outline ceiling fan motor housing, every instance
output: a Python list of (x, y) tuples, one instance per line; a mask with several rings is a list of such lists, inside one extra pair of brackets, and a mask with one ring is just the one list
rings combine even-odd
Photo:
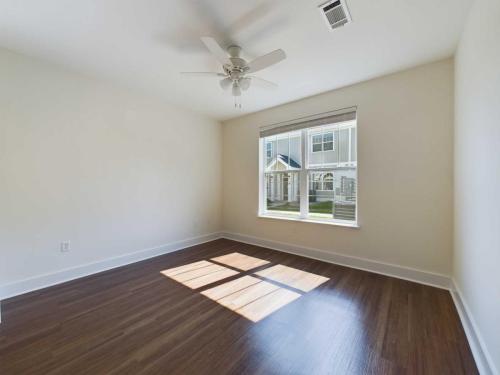
[(224, 65), (224, 70), (234, 79), (239, 79), (244, 73), (248, 68), (247, 63), (244, 59), (240, 57), (241, 51), (241, 47), (234, 45), (227, 47), (227, 51), (230, 57), (229, 59), (232, 63)]
[[(267, 54), (259, 57), (248, 62), (241, 57), (241, 47), (234, 45), (229, 46), (225, 51), (216, 40), (211, 37), (201, 37), (202, 41), (208, 49), (222, 65), (225, 74), (210, 72), (192, 72), (195, 74), (206, 74), (225, 77), (219, 83), (220, 87), (225, 90), (231, 88), (232, 93), (235, 98), (241, 96), (241, 92), (249, 88), (253, 78), (259, 78), (245, 75), (248, 73), (252, 73), (259, 71), (277, 63), (286, 58), (284, 50), (278, 49)], [(274, 85), (267, 81), (260, 79), (268, 84)], [(241, 103), (238, 107), (241, 108)]]

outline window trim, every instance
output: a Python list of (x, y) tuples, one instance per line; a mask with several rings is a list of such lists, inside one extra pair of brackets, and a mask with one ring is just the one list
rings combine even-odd
[(257, 217), (261, 219), (272, 219), (288, 221), (296, 222), (300, 222), (314, 224), (330, 225), (348, 228), (358, 229), (362, 228), (361, 227), (358, 222), (345, 221), (338, 219), (315, 218), (311, 217), (305, 218), (301, 218), (295, 215), (287, 215), (282, 211), (278, 211), (284, 214), (279, 214), (257, 213)]
[[(259, 200), (257, 216), (260, 218), (284, 220), (320, 224), (336, 225), (341, 227), (360, 228), (358, 212), (359, 212), (358, 198), (359, 194), (358, 181), (357, 155), (358, 125), (357, 120), (349, 120), (338, 124), (339, 128), (352, 128), (352, 122), (355, 121), (356, 135), (356, 149), (354, 155), (357, 157), (355, 161), (351, 160), (352, 155), (351, 150), (351, 131), (349, 131), (349, 150), (348, 155), (349, 159), (349, 163), (335, 163), (335, 165), (329, 165), (321, 168), (317, 166), (309, 166), (309, 147), (312, 147), (312, 137), (309, 137), (308, 132), (310, 128), (301, 129), (301, 169), (290, 170), (286, 172), (298, 172), (299, 176), (300, 214), (283, 211), (270, 211), (266, 209), (267, 195), (267, 190), (265, 185), (266, 177), (265, 164), (266, 162), (263, 151), (266, 146), (265, 141), (265, 137), (259, 138)], [(355, 212), (355, 219), (354, 221), (331, 218), (314, 217), (309, 215), (308, 199), (309, 193), (309, 172), (324, 172), (341, 167), (355, 167), (356, 189)], [(302, 199), (303, 193), (301, 192), (306, 192), (306, 199)], [(335, 133), (333, 130), (333, 142), (335, 142)], [(323, 142), (323, 132), (321, 132)]]

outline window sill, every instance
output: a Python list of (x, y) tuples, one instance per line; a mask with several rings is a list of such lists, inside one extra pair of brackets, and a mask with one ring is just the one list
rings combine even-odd
[(335, 220), (327, 220), (319, 218), (318, 219), (310, 218), (300, 218), (296, 216), (289, 215), (283, 214), (284, 215), (274, 214), (269, 214), (266, 213), (262, 214), (258, 214), (258, 218), (267, 219), (273, 219), (289, 221), (301, 222), (317, 224), (330, 225), (343, 227), (357, 229), (361, 228), (357, 223), (353, 223), (343, 222)]

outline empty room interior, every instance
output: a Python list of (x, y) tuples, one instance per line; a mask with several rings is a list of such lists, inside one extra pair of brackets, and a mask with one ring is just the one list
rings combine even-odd
[(0, 0), (0, 375), (91, 374), (234, 374), (351, 375), (373, 374), (500, 375), (500, 0), (121, 0)]

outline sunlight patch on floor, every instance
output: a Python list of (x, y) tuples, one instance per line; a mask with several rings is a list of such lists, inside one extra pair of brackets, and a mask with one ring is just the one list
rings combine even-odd
[(245, 289), (250, 286), (261, 282), (261, 280), (251, 276), (243, 276), (237, 279), (223, 284), (218, 286), (201, 292), (205, 296), (215, 301), (217, 301), (227, 296), (237, 292)]
[[(271, 266), (269, 261), (235, 252), (233, 253), (213, 258), (209, 261), (204, 260), (161, 271), (162, 274), (192, 289), (197, 289), (223, 280), (232, 276), (231, 280), (200, 292), (204, 296), (254, 322), (259, 321), (327, 281), (329, 278), (280, 264)], [(270, 264), (269, 268), (254, 272), (250, 270)], [(235, 279), (234, 275), (241, 275)], [(239, 272), (235, 269), (243, 271)]]
[(270, 283), (251, 276), (244, 276), (235, 280), (215, 287), (202, 292), (202, 294), (250, 320), (256, 322), (260, 320), (301, 296), (299, 293), (287, 290)]
[(208, 266), (213, 265), (213, 263), (205, 260), (201, 261), (200, 261), (181, 266), (162, 271), (161, 273), (165, 275), (166, 276), (170, 276), (178, 274), (185, 272), (190, 271)]
[(269, 264), (269, 261), (254, 257), (235, 252), (233, 253), (217, 257), (210, 259), (216, 262), (227, 265), (231, 267), (239, 269), (245, 271), (268, 264)]
[[(189, 265), (184, 266), (185, 268), (180, 267), (163, 271), (160, 273), (175, 280), (192, 289), (196, 289), (237, 274), (238, 272), (225, 267), (208, 262), (208, 265), (204, 266), (200, 266), (200, 261)], [(178, 271), (182, 268), (181, 272)]]

